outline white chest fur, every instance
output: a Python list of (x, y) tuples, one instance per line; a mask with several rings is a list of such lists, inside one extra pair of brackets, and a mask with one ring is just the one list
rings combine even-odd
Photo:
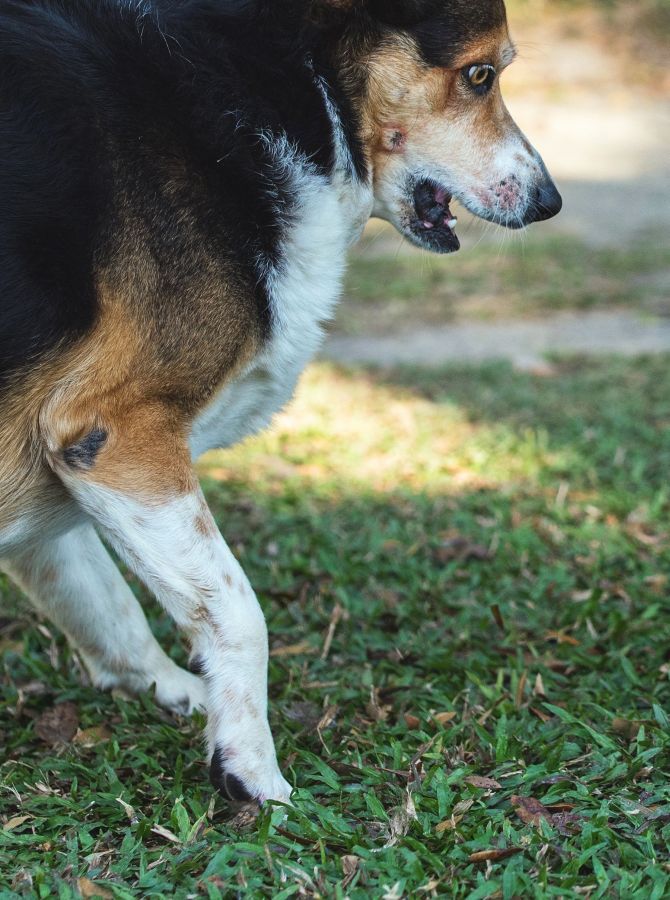
[(284, 146), (282, 150), (282, 165), (291, 165), (297, 208), (282, 243), (282, 265), (267, 272), (274, 324), (272, 336), (265, 347), (237, 379), (224, 387), (198, 416), (193, 425), (190, 444), (194, 459), (210, 449), (228, 446), (265, 427), (275, 413), (283, 407), (293, 394), (299, 376), (320, 345), (324, 325), (331, 317), (340, 294), (348, 248), (358, 237), (371, 212), (372, 191), (347, 173), (348, 167), (344, 164), (332, 182), (316, 173), (308, 163)]

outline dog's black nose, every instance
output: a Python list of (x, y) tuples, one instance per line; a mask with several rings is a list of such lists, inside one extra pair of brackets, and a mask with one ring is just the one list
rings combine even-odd
[(535, 194), (530, 203), (526, 224), (547, 220), (554, 217), (561, 211), (563, 203), (562, 198), (551, 178), (547, 175), (541, 183), (536, 187)]

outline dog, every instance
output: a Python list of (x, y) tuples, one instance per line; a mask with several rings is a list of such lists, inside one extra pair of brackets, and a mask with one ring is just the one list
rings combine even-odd
[[(372, 215), (390, 221), (410, 243), (441, 254), (459, 249), (450, 202), (455, 198), (477, 216), (513, 229), (557, 215), (562, 200), (540, 157), (506, 112), (499, 79), (514, 57), (503, 0), (0, 0), (0, 560), (3, 569), (78, 650), (95, 686), (138, 694), (154, 686), (157, 703), (182, 714), (204, 708), (211, 782), (230, 801), (290, 802), (291, 788), (279, 769), (267, 714), (268, 631), (256, 595), (208, 509), (191, 463), (207, 450), (229, 446), (264, 427), (291, 396), (300, 373), (317, 349), (340, 292), (348, 249)], [(190, 672), (178, 667), (158, 645), (131, 590), (107, 553), (105, 540), (158, 599), (190, 644)]]

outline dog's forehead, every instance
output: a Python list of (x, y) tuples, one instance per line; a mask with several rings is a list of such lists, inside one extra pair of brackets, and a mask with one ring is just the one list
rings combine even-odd
[(509, 43), (505, 5), (503, 0), (439, 0), (425, 7), (426, 15), (410, 29), (423, 59), (430, 66), (450, 67), (459, 64), (463, 55), (477, 50), (483, 59), (488, 54), (505, 52), (505, 44)]

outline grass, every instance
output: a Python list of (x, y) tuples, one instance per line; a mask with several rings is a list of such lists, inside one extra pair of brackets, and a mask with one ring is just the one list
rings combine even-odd
[(670, 268), (670, 252), (656, 240), (640, 240), (620, 248), (592, 248), (577, 239), (563, 236), (536, 237), (524, 243), (513, 241), (506, 245), (504, 255), (492, 248), (488, 242), (469, 248), (467, 253), (441, 257), (403, 250), (394, 254), (389, 248), (401, 243), (384, 235), (383, 243), (377, 243), (374, 236), (368, 239), (367, 248), (357, 252), (352, 261), (345, 301), (340, 306), (336, 327), (342, 332), (352, 334), (397, 330), (407, 323), (443, 324), (458, 318), (498, 319), (513, 316), (544, 316), (558, 311), (604, 309), (620, 306), (656, 310), (663, 307), (662, 295), (666, 296), (665, 312), (670, 311), (663, 282)]
[[(630, 362), (561, 360), (550, 379), (517, 374), (504, 365), (442, 371), (345, 371), (321, 365), (310, 369), (296, 402), (270, 433), (229, 452), (208, 456), (201, 469), (209, 499), (226, 536), (251, 577), (267, 612), (271, 636), (271, 718), (283, 767), (296, 787), (295, 809), (244, 822), (210, 795), (197, 722), (175, 719), (158, 710), (147, 696), (135, 704), (82, 687), (76, 662), (60, 637), (24, 613), (2, 626), (0, 811), (0, 897), (315, 897), (589, 897), (662, 898), (670, 894), (670, 770), (668, 621), (670, 420), (670, 358)], [(75, 704), (79, 736), (54, 751), (38, 737), (40, 714), (64, 700)], [(150, 605), (153, 625), (177, 659), (185, 654), (164, 618)], [(2, 591), (12, 606), (17, 593), (5, 582)]]

